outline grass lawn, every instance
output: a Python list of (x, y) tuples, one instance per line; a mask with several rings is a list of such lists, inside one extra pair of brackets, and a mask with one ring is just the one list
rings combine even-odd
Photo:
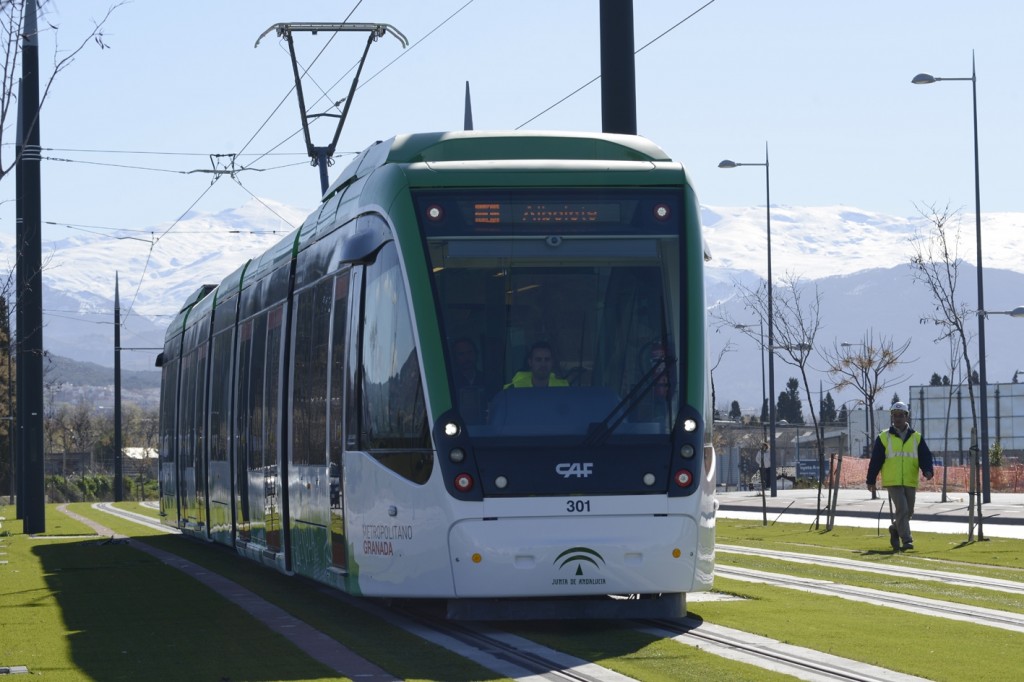
[[(47, 506), (47, 535), (35, 539), (24, 536), (11, 508), (0, 508), (6, 518), (0, 537), (0, 597), (0, 666), (22, 665), (52, 680), (317, 680), (338, 679), (329, 671), (235, 606), (187, 576), (134, 549), (131, 543), (144, 541), (227, 576), (403, 679), (465, 681), (502, 679), (495, 674), (390, 625), (316, 586), (240, 559), (233, 552), (123, 521), (81, 503), (71, 509), (131, 538), (128, 543), (113, 543)], [(734, 601), (690, 603), (692, 617), (936, 680), (1018, 680), (1020, 634), (797, 591), (717, 578), (715, 590), (741, 597)], [(1024, 541), (996, 539), (966, 544), (959, 536), (915, 532), (916, 552), (894, 555), (884, 549), (888, 540), (869, 529), (841, 527), (827, 533), (799, 524), (774, 524), (718, 519), (719, 543), (857, 558), (877, 563), (974, 573), (1024, 581)], [(755, 682), (782, 679), (779, 675), (636, 631), (625, 623), (595, 622), (515, 623), (517, 633), (641, 680), (741, 680)], [(745, 557), (719, 552), (718, 562), (820, 578), (1017, 611), (1024, 605), (1016, 596), (1000, 607), (997, 593), (768, 559)], [(135, 503), (118, 505), (154, 517), (155, 510)]]

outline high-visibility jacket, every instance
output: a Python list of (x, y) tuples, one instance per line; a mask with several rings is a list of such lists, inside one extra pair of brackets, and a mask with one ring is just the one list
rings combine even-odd
[(882, 485), (886, 487), (895, 486), (917, 487), (919, 479), (919, 465), (918, 452), (922, 439), (921, 433), (915, 431), (911, 432), (905, 442), (899, 436), (891, 433), (887, 430), (880, 433), (879, 438), (885, 450), (885, 460), (881, 470), (882, 480)]
[[(531, 371), (519, 371), (513, 376), (512, 381), (504, 386), (505, 389), (512, 388), (534, 388)], [(557, 377), (554, 373), (549, 374), (547, 387), (562, 387), (569, 386), (568, 381)]]

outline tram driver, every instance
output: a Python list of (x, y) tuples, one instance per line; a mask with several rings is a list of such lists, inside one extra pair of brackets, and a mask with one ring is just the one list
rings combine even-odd
[(512, 378), (511, 382), (505, 385), (504, 389), (517, 388), (550, 387), (562, 387), (569, 386), (569, 381), (558, 377), (553, 371), (554, 365), (554, 355), (550, 344), (544, 341), (538, 341), (532, 345), (526, 359), (527, 370), (518, 371)]

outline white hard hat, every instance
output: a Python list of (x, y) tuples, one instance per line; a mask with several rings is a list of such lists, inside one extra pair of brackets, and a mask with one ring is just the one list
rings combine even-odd
[(907, 404), (903, 402), (894, 402), (890, 408), (890, 412), (901, 411), (909, 414), (910, 410)]

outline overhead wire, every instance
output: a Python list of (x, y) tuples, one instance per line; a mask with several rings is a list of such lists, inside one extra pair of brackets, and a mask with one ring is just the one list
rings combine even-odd
[[(162, 233), (153, 239), (149, 249), (143, 266), (143, 270), (139, 278), (138, 283), (125, 315), (125, 319), (130, 315), (136, 302), (149, 265), (151, 262), (154, 250), (159, 241), (173, 230), (198, 202), (202, 200), (210, 190), (222, 176), (215, 174), (214, 179), (181, 215)], [(294, 90), (294, 84), (287, 93), (250, 138), (236, 154), (241, 154), (252, 142), (266, 126)], [(363, 2), (359, 0), (346, 17), (346, 21)], [(275, 210), (271, 212), (280, 218), (287, 224), (291, 225), (291, 222), (279, 215)], [(239, 182), (238, 183), (246, 192), (255, 197), (252, 193)], [(321, 55), (328, 45), (325, 45), (320, 53)], [(260, 203), (267, 207), (266, 203), (260, 200)], [(271, 151), (277, 148), (282, 143), (272, 148)], [(256, 161), (264, 157), (260, 156)], [(330, 39), (327, 44), (330, 45)], [(235, 177), (233, 173), (231, 177)]]
[[(558, 106), (588, 87), (602, 77), (599, 74), (554, 103), (515, 128), (515, 130), (519, 130), (530, 123)], [(712, 4), (717, 0), (708, 0), (706, 3), (678, 22), (633, 52), (635, 56), (674, 30)]]

